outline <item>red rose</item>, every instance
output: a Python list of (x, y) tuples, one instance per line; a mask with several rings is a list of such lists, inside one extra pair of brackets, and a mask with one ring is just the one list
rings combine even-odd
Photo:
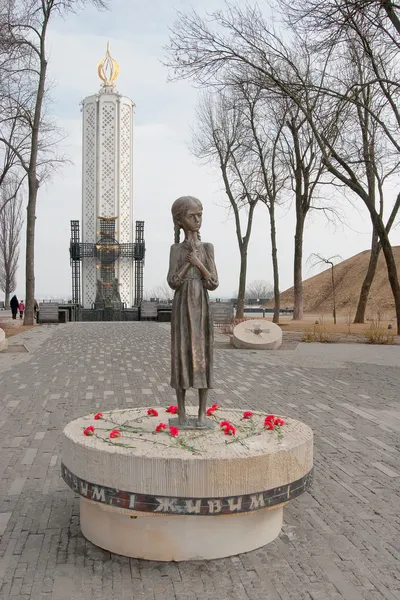
[(156, 416), (154, 417), (158, 416), (158, 411), (153, 408), (149, 408), (147, 412), (148, 415), (151, 416)]
[(160, 423), (156, 426), (155, 431), (157, 432), (161, 432), (159, 431), (165, 430), (167, 429), (167, 425), (164, 423)]
[(178, 406), (172, 405), (171, 405), (165, 409), (167, 413), (176, 414), (178, 413)]
[(234, 435), (236, 434), (236, 430), (234, 426), (228, 421), (223, 421), (220, 423), (220, 427), (223, 431), (225, 435)]
[(265, 422), (269, 421), (273, 421), (275, 419), (275, 415), (271, 414), (267, 415), (265, 418)]
[(96, 420), (103, 419), (103, 413), (99, 412), (98, 414), (97, 412), (94, 416), (95, 421)]
[(243, 411), (243, 415), (242, 418), (245, 419), (250, 419), (254, 416), (252, 412), (250, 411), (245, 411), (244, 413)]
[(209, 416), (209, 417), (213, 415), (213, 413), (221, 408), (220, 405), (216, 404), (214, 404), (206, 410), (206, 415)]
[(266, 420), (265, 420), (264, 424), (264, 428), (266, 428), (268, 430), (274, 430), (275, 426), (273, 422)]
[(229, 423), (224, 429), (225, 436), (226, 435), (236, 435), (236, 431), (235, 427), (231, 424)]
[(274, 421), (274, 425), (277, 426), (282, 426), (286, 423), (285, 422), (284, 420), (280, 418), (276, 418)]
[(171, 426), (170, 425), (169, 432), (172, 437), (177, 437), (179, 433), (179, 429), (177, 427)]
[(115, 429), (110, 432), (110, 436), (109, 437), (113, 439), (116, 438), (120, 437), (121, 434), (119, 430)]
[(87, 436), (90, 436), (94, 434), (95, 428), (91, 425), (84, 429), (83, 433)]

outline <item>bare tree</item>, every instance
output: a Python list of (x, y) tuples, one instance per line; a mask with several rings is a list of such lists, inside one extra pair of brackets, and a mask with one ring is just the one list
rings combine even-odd
[[(241, 71), (242, 78), (247, 76), (247, 80), (236, 86), (239, 92), (239, 98), (245, 101), (244, 119), (249, 121), (250, 132), (248, 145), (259, 163), (260, 179), (264, 185), (264, 190), (259, 199), (266, 204), (269, 213), (273, 271), (274, 277), (274, 322), (279, 323), (280, 303), (279, 277), (275, 215), (276, 206), (282, 202), (282, 194), (290, 183), (294, 194), (295, 204), (294, 291), (294, 320), (303, 319), (303, 290), (302, 275), (304, 231), (306, 219), (310, 210), (321, 210), (329, 219), (339, 216), (339, 211), (325, 201), (320, 203), (316, 193), (319, 186), (328, 182), (324, 176), (327, 171), (322, 159), (322, 154), (307, 120), (296, 105), (288, 98), (278, 97), (268, 89), (264, 89), (262, 85), (248, 82), (255, 78), (246, 69)], [(325, 123), (329, 126), (329, 118)]]
[(321, 184), (323, 176), (326, 170), (318, 144), (306, 118), (295, 104), (288, 99), (287, 101), (291, 107), (287, 114), (286, 125), (289, 134), (286, 146), (287, 162), (292, 178), (292, 186), (295, 198), (295, 212), (296, 216), (295, 227), (294, 260), (294, 307), (293, 320), (299, 320), (303, 319), (303, 249), (305, 221), (311, 209), (335, 213), (333, 207), (317, 206), (316, 199), (316, 189)]
[[(339, 76), (341, 65), (339, 60), (332, 61), (332, 54), (319, 55), (305, 42), (299, 38), (291, 45), (269, 28), (259, 9), (247, 6), (243, 9), (229, 4), (224, 11), (217, 11), (206, 22), (195, 13), (188, 15), (180, 14), (174, 28), (170, 46), (169, 63), (174, 69), (176, 77), (191, 77), (202, 83), (211, 83), (218, 85), (230, 73), (235, 73), (245, 66), (254, 71), (258, 78), (264, 78), (265, 86), (292, 100), (306, 118), (321, 151), (323, 163), (336, 180), (354, 193), (364, 204), (369, 212), (372, 224), (378, 234), (387, 265), (388, 275), (396, 309), (397, 327), (400, 334), (400, 289), (397, 268), (387, 230), (380, 215), (370, 197), (368, 188), (363, 181), (359, 181), (357, 170), (358, 163), (348, 156), (345, 143), (344, 126), (346, 114), (357, 102), (354, 86), (346, 90)], [(383, 116), (374, 118), (396, 148), (400, 149), (396, 136), (397, 122), (400, 122), (400, 113), (396, 114), (396, 103), (393, 94), (399, 87), (393, 88), (391, 76), (390, 85), (383, 85), (384, 79), (380, 79), (377, 83), (382, 92), (382, 102), (392, 110), (388, 122)], [(299, 47), (309, 55), (313, 70), (303, 69), (296, 59)], [(323, 98), (324, 110), (321, 114), (314, 111), (315, 104)], [(387, 69), (394, 70), (393, 61), (386, 61)], [(329, 116), (329, 128), (324, 122)]]
[(4, 208), (0, 213), (0, 289), (5, 293), (5, 306), (8, 307), (10, 294), (16, 289), (16, 274), (18, 266), (19, 252), (19, 244), (22, 225), (22, 198), (18, 193), (18, 181), (3, 181), (0, 196)]
[[(284, 106), (264, 90), (262, 86), (255, 83), (249, 83), (248, 78), (235, 84), (236, 93), (239, 103), (242, 107), (242, 119), (245, 126), (243, 133), (244, 137), (243, 141), (247, 148), (247, 152), (254, 162), (254, 167), (259, 183), (259, 200), (265, 204), (268, 210), (270, 225), (270, 233), (274, 288), (274, 307), (273, 322), (278, 323), (280, 314), (280, 298), (278, 252), (276, 228), (276, 206), (282, 202), (282, 194), (289, 180), (290, 175), (284, 164), (282, 149), (282, 132), (284, 128), (287, 112)], [(244, 70), (242, 76), (246, 76), (248, 71)]]
[(269, 282), (265, 280), (255, 280), (246, 285), (246, 295), (245, 293), (246, 300), (253, 299), (261, 300), (271, 299), (274, 294), (274, 286)]
[[(0, 191), (2, 189), (0, 205), (0, 214), (5, 209), (6, 205), (14, 199), (14, 194), (15, 190), (13, 188), (10, 195), (3, 193), (8, 187), (6, 184), (7, 179), (14, 178), (20, 172), (18, 160), (16, 155), (11, 148), (15, 142), (15, 131), (18, 124), (16, 119), (10, 121), (6, 115), (6, 113), (2, 111), (0, 119), (0, 137), (7, 140), (7, 143), (0, 146), (0, 154), (2, 158), (2, 162), (0, 170)], [(21, 174), (19, 185), (21, 187), (24, 179), (23, 175)]]
[(163, 301), (168, 301), (172, 300), (174, 295), (174, 291), (166, 284), (161, 284), (152, 288), (146, 292), (146, 298), (155, 298), (159, 299)]
[[(236, 318), (242, 318), (244, 313), (244, 305), (246, 281), (248, 248), (252, 229), (254, 210), (258, 201), (256, 171), (247, 151), (245, 142), (246, 138), (240, 105), (234, 95), (227, 93), (223, 93), (218, 96), (204, 95), (197, 111), (197, 126), (193, 139), (193, 152), (199, 158), (218, 164), (220, 169), (226, 194), (234, 216), (236, 235), (240, 253), (240, 265), (238, 299), (236, 309)], [(245, 214), (243, 226), (241, 219)]]
[(20, 166), (26, 175), (28, 184), (27, 223), (26, 224), (26, 290), (25, 294), (26, 302), (24, 325), (32, 325), (34, 321), (34, 300), (35, 278), (34, 261), (36, 206), (39, 187), (43, 176), (42, 170), (43, 164), (40, 157), (40, 149), (45, 140), (46, 134), (45, 106), (47, 95), (46, 91), (48, 60), (46, 43), (49, 25), (55, 14), (65, 14), (75, 11), (80, 7), (90, 3), (102, 8), (106, 6), (105, 0), (0, 0), (0, 52), (2, 57), (1, 68), (11, 79), (14, 83), (22, 78), (31, 92), (23, 105), (16, 95), (12, 96), (14, 106), (12, 110), (21, 115), (19, 121), (25, 133), (20, 133), (27, 144), (27, 153), (23, 155), (13, 141), (6, 138), (0, 140), (4, 144), (17, 156)]
[(336, 325), (337, 321), (336, 306), (336, 292), (334, 272), (334, 267), (338, 260), (342, 260), (340, 256), (336, 255), (328, 258), (326, 258), (321, 255), (317, 253), (312, 253), (309, 258), (309, 263), (311, 267), (313, 267), (319, 264), (326, 264), (330, 266), (331, 270), (332, 293), (333, 307), (333, 312), (334, 324)]
[[(399, 5), (371, 0), (367, 2), (351, 2), (324, 0), (317, 3), (313, 0), (298, 3), (281, 0), (291, 24), (305, 34), (313, 33), (313, 40), (319, 50), (331, 55), (335, 48), (341, 47), (341, 74), (351, 71), (345, 85), (331, 87), (329, 92), (354, 104), (354, 112), (359, 133), (355, 138), (359, 141), (358, 156), (364, 172), (359, 175), (365, 178), (371, 204), (378, 202), (377, 212), (383, 221), (384, 195), (384, 185), (390, 176), (396, 173), (399, 165), (400, 115), (398, 111), (399, 93), (399, 72), (394, 64), (398, 61), (400, 48)], [(381, 246), (377, 229), (373, 226), (369, 265), (362, 285), (354, 322), (364, 323), (369, 293), (375, 274)], [(386, 227), (388, 235), (400, 207), (400, 194), (393, 205)], [(350, 63), (346, 69), (345, 62)]]
[[(359, 132), (358, 136), (357, 155), (359, 159), (360, 171), (359, 177), (365, 179), (370, 201), (375, 206), (382, 221), (384, 217), (384, 186), (391, 177), (396, 174), (400, 165), (399, 156), (397, 152), (390, 148), (390, 144), (384, 132), (372, 115), (382, 116), (385, 111), (386, 105), (381, 103), (381, 95), (374, 85), (368, 83), (368, 76), (370, 72), (368, 61), (365, 56), (360, 50), (359, 44), (352, 41), (348, 46), (348, 54), (351, 66), (351, 81), (357, 84), (356, 93), (357, 99), (354, 112), (356, 126)], [(369, 293), (375, 274), (381, 247), (377, 230), (373, 226), (370, 258), (367, 272), (362, 284), (357, 308), (354, 320), (355, 323), (364, 323), (367, 304)], [(385, 228), (388, 235), (400, 208), (400, 193), (393, 205)]]

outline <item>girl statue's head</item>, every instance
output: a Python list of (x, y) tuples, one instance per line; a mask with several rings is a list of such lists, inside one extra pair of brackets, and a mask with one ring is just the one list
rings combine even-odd
[[(175, 234), (174, 239), (175, 243), (180, 243), (180, 230), (184, 228), (182, 221), (190, 210), (191, 213), (191, 209), (196, 209), (200, 213), (203, 209), (202, 203), (197, 198), (190, 196), (184, 196), (177, 199), (173, 204), (171, 210), (172, 215), (174, 224), (174, 230)], [(199, 240), (200, 238), (200, 234), (198, 230), (197, 233)], [(200, 222), (201, 225), (201, 219)]]

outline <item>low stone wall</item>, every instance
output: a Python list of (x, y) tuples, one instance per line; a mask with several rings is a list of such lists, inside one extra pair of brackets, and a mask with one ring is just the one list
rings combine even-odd
[(0, 352), (8, 349), (8, 341), (5, 336), (5, 332), (4, 330), (0, 328)]

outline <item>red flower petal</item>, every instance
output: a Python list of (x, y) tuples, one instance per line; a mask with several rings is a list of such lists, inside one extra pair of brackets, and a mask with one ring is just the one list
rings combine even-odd
[(236, 435), (236, 431), (235, 427), (231, 424), (229, 424), (225, 429), (224, 431), (225, 435)]
[(110, 432), (110, 438), (115, 438), (120, 437), (121, 434), (119, 430), (116, 429)]
[(148, 415), (151, 416), (158, 416), (158, 411), (153, 408), (149, 408), (147, 412)]
[(277, 426), (282, 426), (286, 423), (285, 422), (284, 420), (280, 418), (276, 418), (274, 421), (274, 425)]
[(95, 430), (93, 426), (88, 426), (88, 427), (84, 429), (83, 434), (87, 436), (89, 436), (93, 435)]
[(253, 413), (250, 411), (246, 411), (244, 412), (243, 413), (243, 417), (241, 418), (245, 419), (249, 419), (253, 417)]
[(220, 426), (221, 429), (225, 428), (225, 427), (230, 425), (230, 422), (228, 421), (221, 421)]
[(100, 412), (99, 412), (95, 414), (94, 417), (95, 420), (98, 420), (103, 418), (103, 414)]
[(275, 415), (271, 414), (270, 414), (265, 417), (265, 421), (273, 421), (275, 419)]
[(159, 431), (165, 430), (167, 429), (167, 425), (164, 423), (160, 423), (156, 426), (155, 431), (157, 432), (161, 432)]
[(267, 421), (266, 423), (265, 421), (264, 427), (268, 430), (274, 430), (275, 427), (273, 423), (269, 421)]
[(178, 406), (174, 405), (170, 405), (170, 406), (166, 408), (166, 412), (173, 414), (177, 414), (178, 412)]
[(171, 426), (170, 425), (169, 431), (171, 436), (175, 437), (178, 436), (179, 432), (179, 429), (177, 427)]

